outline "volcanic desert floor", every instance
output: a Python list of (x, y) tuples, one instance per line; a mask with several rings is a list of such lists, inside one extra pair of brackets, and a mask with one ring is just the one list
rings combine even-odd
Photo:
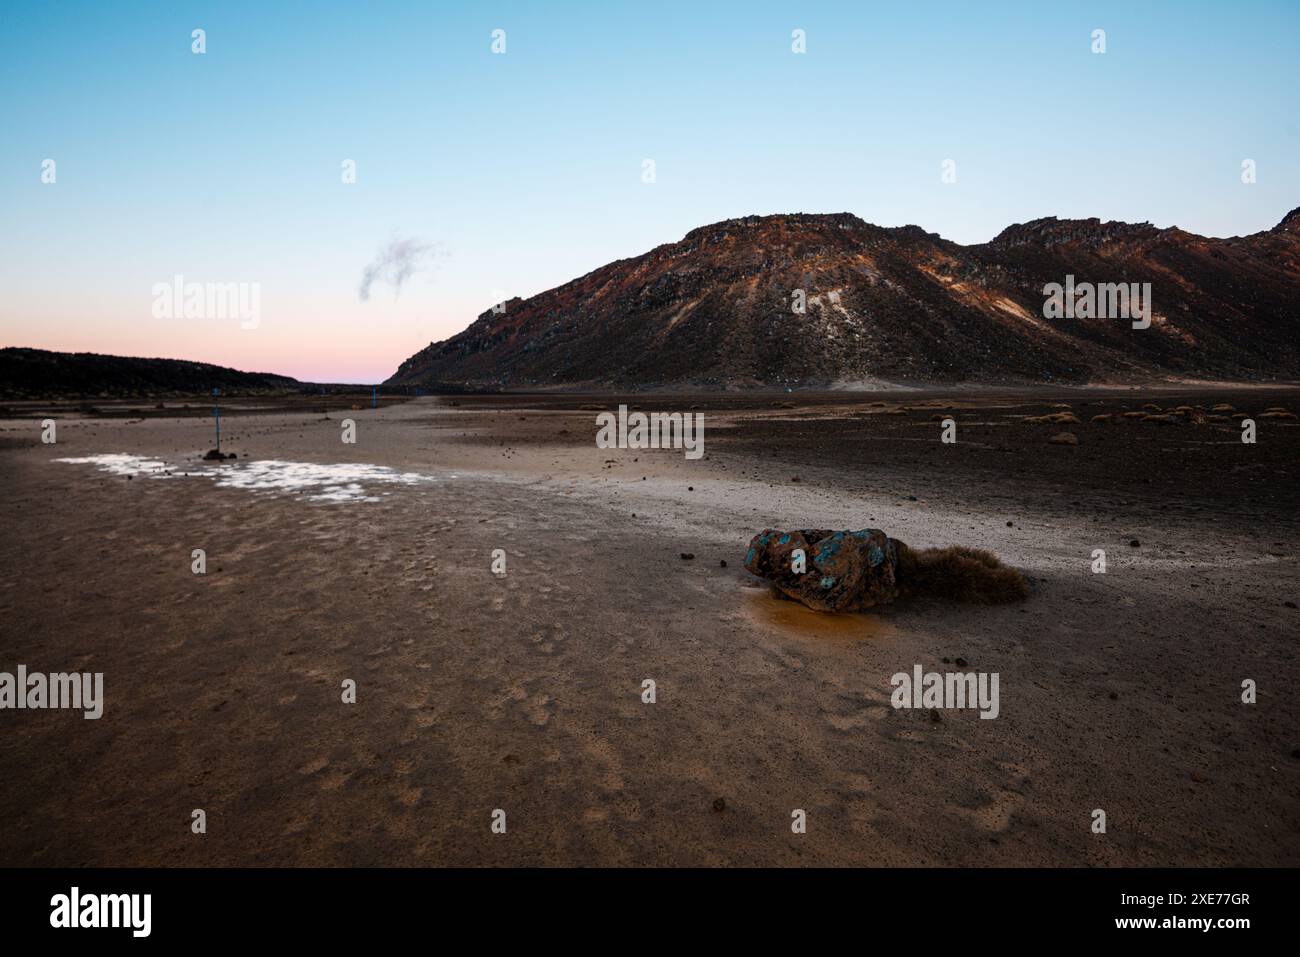
[[(1300, 865), (1300, 490), (1300, 423), (1259, 417), (1256, 443), (1241, 443), (1238, 423), (1147, 420), (1122, 412), (1227, 403), (1244, 413), (1300, 408), (1300, 391), (1190, 386), (1177, 392), (1129, 389), (726, 395), (427, 397), (357, 409), (301, 402), (233, 402), (223, 409), (223, 446), (240, 457), (218, 465), (197, 458), (213, 444), (211, 418), (178, 408), (88, 411), (76, 403), (10, 408), (0, 423), (0, 671), (103, 672), (104, 717), (59, 710), (0, 712), (0, 865), (1028, 865)], [(915, 547), (960, 544), (990, 549), (1032, 580), (1027, 602), (993, 607), (915, 601), (852, 616), (826, 616), (776, 598), (741, 567), (750, 536), (765, 528), (880, 528)], [(596, 448), (595, 410), (619, 405), (705, 414), (705, 453)], [(999, 673), (1000, 716), (891, 708), (891, 675), (923, 668)], [(1080, 424), (1025, 424), (1023, 418), (1066, 411)], [(43, 417), (57, 420), (57, 443), (40, 442)], [(957, 422), (956, 443), (940, 442), (945, 416)], [(491, 573), (493, 550), (506, 551), (506, 575)], [(342, 419), (355, 420), (356, 444), (341, 442)], [(206, 551), (207, 574), (192, 573), (193, 549)], [(807, 833), (791, 832), (793, 810), (806, 811)], [(192, 833), (193, 810), (206, 811), (206, 834)], [(1257, 683), (1257, 703), (1242, 703), (1244, 680)], [(1078, 446), (1049, 444), (1061, 430), (1077, 435)], [(506, 811), (506, 833), (491, 830), (494, 810)], [(1106, 833), (1093, 833), (1094, 810), (1105, 810)], [(356, 704), (342, 702), (346, 680), (356, 681)], [(1106, 551), (1106, 573), (1094, 573), (1094, 550)]]

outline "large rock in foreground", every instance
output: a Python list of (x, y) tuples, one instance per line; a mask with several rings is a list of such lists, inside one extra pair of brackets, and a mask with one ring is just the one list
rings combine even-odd
[(811, 530), (785, 531), (767, 529), (752, 538), (744, 565), (750, 572), (769, 581), (785, 595), (813, 609), (830, 612), (850, 612), (892, 602), (901, 595), (985, 604), (1021, 601), (1030, 595), (1030, 582), (1017, 570), (1002, 563), (994, 554), (981, 549), (954, 545), (916, 550), (876, 529), (852, 531)]
[(750, 572), (769, 581), (784, 594), (816, 610), (835, 612), (853, 611), (891, 602), (899, 595), (898, 569), (900, 544), (878, 529), (851, 531), (812, 530), (783, 531), (766, 529), (751, 540), (745, 563)]

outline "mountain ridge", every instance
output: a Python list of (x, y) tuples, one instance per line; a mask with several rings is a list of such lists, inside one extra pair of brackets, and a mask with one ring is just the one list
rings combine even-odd
[[(614, 261), (534, 297), (508, 300), (501, 311), (487, 310), (459, 334), (431, 344), (404, 362), (387, 383), (435, 389), (812, 387), (848, 382), (985, 383), (1074, 383), (1185, 378), (1256, 380), (1295, 375), (1300, 363), (1300, 207), (1271, 229), (1242, 237), (1216, 239), (1145, 223), (1047, 217), (1009, 226), (988, 242), (963, 246), (914, 225), (881, 228), (850, 213), (750, 215), (701, 226), (638, 256)], [(1071, 274), (1080, 283), (1152, 283), (1153, 328), (1136, 331), (1123, 319), (1045, 319), (1043, 286), (1064, 281)], [(807, 306), (802, 315), (791, 309), (796, 290), (803, 290)]]

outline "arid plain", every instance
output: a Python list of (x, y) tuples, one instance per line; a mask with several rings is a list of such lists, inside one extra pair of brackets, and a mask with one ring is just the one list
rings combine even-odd
[[(1300, 865), (1300, 610), (1300, 424), (1260, 417), (1256, 443), (1242, 443), (1238, 423), (1164, 415), (1178, 406), (1300, 409), (1300, 391), (1189, 386), (1183, 389), (709, 395), (424, 397), (353, 409), (355, 399), (231, 400), (223, 408), (223, 446), (240, 457), (217, 465), (197, 458), (214, 443), (205, 406), (11, 404), (0, 424), (0, 669), (104, 672), (104, 717), (93, 722), (74, 711), (8, 711), (0, 716), (0, 865)], [(878, 528), (917, 547), (956, 543), (990, 549), (1032, 580), (1027, 602), (997, 608), (918, 601), (851, 616), (824, 616), (774, 597), (741, 568), (748, 539), (762, 528)], [(680, 450), (597, 449), (595, 411), (619, 404), (705, 414), (705, 458), (689, 461)], [(1000, 673), (1000, 716), (892, 709), (890, 675), (916, 666)], [(1068, 411), (1079, 424), (1026, 424), (1024, 418)], [(57, 443), (42, 444), (40, 419), (57, 420)], [(939, 441), (942, 417), (957, 421), (956, 444)], [(807, 811), (807, 834), (791, 833), (791, 810)], [(1241, 702), (1243, 679), (1258, 682), (1257, 703)], [(493, 549), (507, 553), (506, 575), (492, 575)], [(356, 444), (341, 442), (342, 419), (355, 420)], [(192, 573), (193, 549), (206, 551), (207, 574)], [(507, 812), (506, 834), (490, 831), (493, 810)], [(1107, 833), (1092, 833), (1093, 810), (1106, 810)], [(193, 810), (206, 811), (207, 833), (191, 832)], [(1094, 550), (1107, 552), (1106, 574), (1093, 573)], [(1048, 443), (1061, 430), (1077, 435), (1076, 446)], [(357, 682), (355, 705), (340, 698), (347, 679)], [(656, 702), (642, 703), (644, 680), (656, 682)]]

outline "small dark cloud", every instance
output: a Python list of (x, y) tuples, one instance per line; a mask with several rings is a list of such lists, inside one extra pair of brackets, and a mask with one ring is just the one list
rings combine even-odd
[(406, 280), (416, 273), (432, 266), (439, 254), (438, 245), (424, 242), (415, 238), (403, 238), (395, 236), (364, 269), (359, 289), (359, 298), (366, 302), (370, 297), (371, 287), (376, 284), (385, 284), (392, 287), (396, 298)]

